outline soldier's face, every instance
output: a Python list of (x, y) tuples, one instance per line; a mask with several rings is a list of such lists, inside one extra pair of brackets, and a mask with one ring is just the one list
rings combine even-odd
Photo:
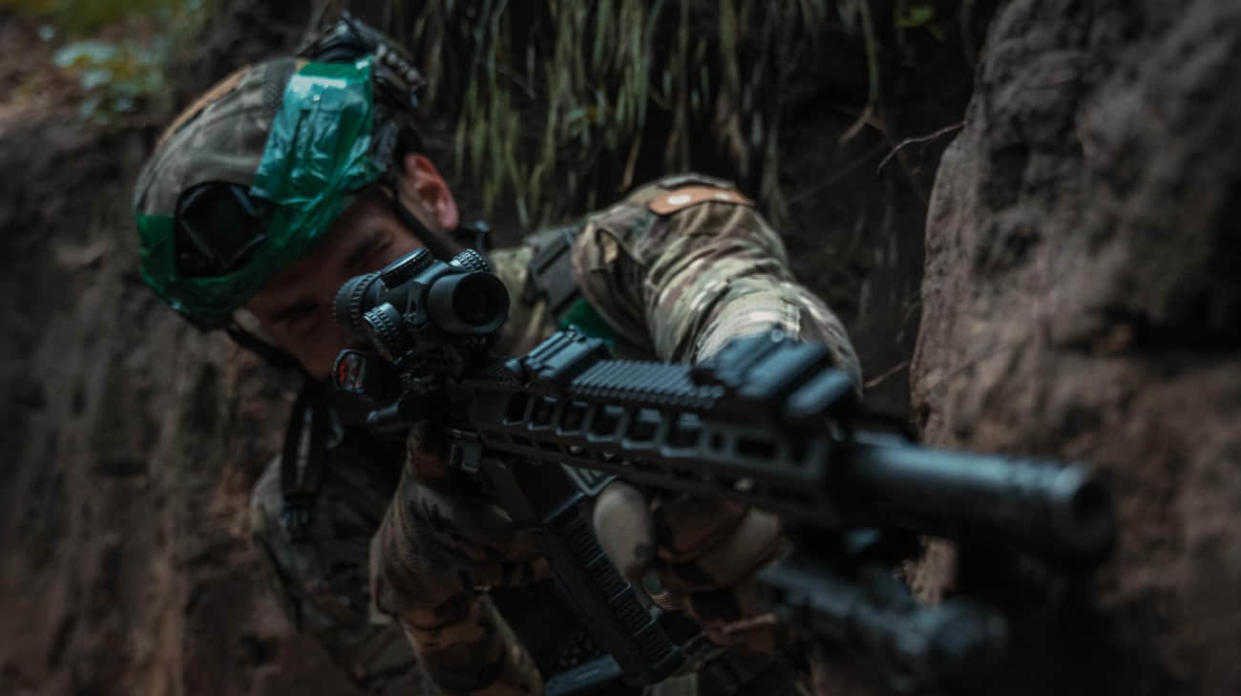
[[(296, 358), (311, 375), (326, 379), (339, 352), (350, 345), (350, 338), (332, 319), (331, 308), (335, 295), (342, 284), (351, 277), (376, 270), (423, 245), (394, 214), (392, 201), (384, 190), (374, 189), (362, 194), (336, 220), (323, 245), (269, 282), (246, 306), (258, 319), (269, 337), (281, 348)], [(410, 211), (434, 233), (457, 226), (457, 209), (447, 185), (424, 156), (407, 155), (399, 196)]]
[(322, 378), (327, 376), (338, 353), (349, 344), (349, 337), (332, 319), (331, 308), (336, 292), (345, 281), (354, 276), (375, 270), (422, 245), (391, 212), (392, 203), (381, 194), (361, 196), (337, 219), (327, 240), (321, 247), (279, 275), (247, 304), (247, 308), (258, 318), (269, 337), (281, 348), (297, 359), (310, 374)]

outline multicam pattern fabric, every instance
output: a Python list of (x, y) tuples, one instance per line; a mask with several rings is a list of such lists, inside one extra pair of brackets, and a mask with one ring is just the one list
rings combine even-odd
[(585, 295), (616, 330), (637, 345), (646, 346), (659, 360), (696, 361), (711, 355), (730, 339), (775, 325), (803, 339), (824, 341), (832, 350), (835, 360), (860, 382), (860, 366), (841, 322), (820, 299), (797, 283), (790, 272), (784, 244), (763, 218), (749, 205), (706, 199), (662, 216), (651, 209), (670, 199), (675, 201), (682, 185), (698, 186), (703, 179), (681, 176), (642, 187), (616, 206), (590, 217), (574, 249), (574, 269)]
[[(794, 282), (781, 240), (751, 207), (733, 195), (724, 200), (708, 198), (680, 208), (676, 204), (650, 205), (658, 197), (675, 196), (683, 177), (644, 187), (618, 205), (588, 219), (574, 247), (574, 271), (584, 295), (626, 343), (652, 358), (687, 361), (706, 358), (732, 337), (777, 326), (799, 337), (827, 341), (839, 365), (860, 379), (860, 369), (841, 323), (819, 299)], [(444, 693), (537, 693), (541, 682), (524, 651), (479, 589), (530, 580), (546, 572), (526, 539), (506, 528), (498, 513), (456, 511), (437, 461), (427, 454), (435, 449), (417, 435), (411, 439), (411, 455), (396, 496), (377, 535), (372, 560), (372, 581), (377, 604), (398, 618), (418, 647), (425, 668)], [(601, 544), (629, 579), (644, 584), (664, 606), (692, 611), (712, 638), (735, 647), (731, 657), (750, 662), (748, 670), (703, 668), (699, 677), (721, 680), (720, 674), (733, 674), (727, 693), (792, 692), (791, 678), (768, 657), (780, 638), (771, 629), (730, 630), (755, 609), (748, 578), (784, 548), (777, 518), (735, 503), (655, 495), (616, 481), (598, 499), (594, 517)], [(522, 351), (554, 329), (541, 302), (518, 303), (505, 338), (510, 351)], [(494, 253), (497, 270), (516, 298), (525, 295), (524, 263), (532, 251), (523, 249)]]
[(235, 307), (231, 302), (214, 303), (212, 297), (228, 288), (228, 279), (199, 279), (203, 287), (188, 283), (175, 272), (173, 221), (179, 195), (188, 189), (207, 182), (228, 182), (247, 186), (253, 183), (273, 121), (279, 109), (286, 84), (303, 62), (285, 57), (245, 68), (228, 77), (187, 109), (164, 133), (157, 148), (142, 169), (135, 184), (133, 206), (139, 234), (140, 270), (147, 283), (174, 309), (198, 321), (219, 325)]
[(272, 121), (279, 109), (286, 84), (303, 62), (292, 58), (282, 58), (243, 68), (227, 78), (183, 112), (164, 132), (155, 151), (140, 173), (134, 187), (134, 210), (140, 214), (173, 216), (180, 193), (198, 184), (213, 181), (223, 181), (247, 185), (252, 184), (267, 141)]
[(380, 610), (397, 617), (419, 655), (419, 662), (442, 694), (532, 694), (541, 692), (542, 679), (531, 658), (497, 611), (486, 591), (491, 588), (528, 584), (549, 574), (530, 537), (514, 531), (504, 514), (480, 495), (450, 485), (448, 472), (435, 455), (436, 444), (425, 430), (416, 426), (410, 435), (407, 464), (396, 494), (374, 539), (371, 556), (372, 594)]
[(294, 544), (285, 533), (280, 520), (283, 499), (280, 488), (280, 461), (272, 461), (253, 491), (251, 505), (251, 534), (268, 570), (268, 577), (295, 626), (314, 635), (338, 664), (367, 692), (388, 694), (409, 693), (424, 682), (409, 644), (398, 625), (371, 605), (368, 578), (368, 558), (371, 540), (394, 487), (400, 461), (387, 463), (388, 470), (369, 453), (335, 450), (326, 465), (308, 541)]

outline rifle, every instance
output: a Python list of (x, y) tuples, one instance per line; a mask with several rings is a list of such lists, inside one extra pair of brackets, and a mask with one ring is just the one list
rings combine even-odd
[(635, 684), (656, 683), (677, 671), (684, 659), (658, 613), (623, 579), (599, 546), (583, 506), (614, 477), (670, 492), (734, 499), (782, 515), (797, 550), (759, 573), (758, 582), (775, 612), (793, 628), (844, 646), (875, 664), (895, 691), (955, 692), (980, 688), (1001, 667), (1007, 643), (1006, 621), (994, 608), (963, 598), (928, 607), (918, 604), (890, 570), (923, 534), (1011, 545), (1060, 564), (1090, 568), (1110, 553), (1115, 533), (1109, 491), (1084, 464), (932, 450), (890, 432), (893, 420), (866, 411), (848, 374), (834, 367), (827, 346), (795, 341), (777, 330), (735, 339), (704, 363), (689, 365), (611, 359), (605, 342), (568, 330), (554, 334), (524, 356), (509, 359), (494, 354), (495, 336), (508, 317), (509, 293), (481, 255), (470, 249), (443, 263), (421, 248), (381, 269), (346, 281), (332, 308), (337, 323), (368, 340), (378, 354), (347, 349), (337, 359), (332, 378), (338, 387), (388, 405), (369, 414), (372, 430), (398, 431), (417, 421), (434, 421), (447, 439), (447, 465), (489, 492), (518, 525), (537, 529), (540, 549), (595, 640), (611, 657), (547, 681), (547, 693), (571, 693), (602, 675)]

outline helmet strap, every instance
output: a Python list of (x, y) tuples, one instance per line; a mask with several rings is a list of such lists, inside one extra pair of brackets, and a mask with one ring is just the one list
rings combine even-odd
[(224, 329), (227, 335), (239, 346), (259, 356), (269, 365), (281, 371), (293, 371), (299, 374), (307, 381), (314, 381), (299, 362), (292, 355), (265, 341), (253, 333), (236, 324), (232, 324)]
[(325, 396), (328, 385), (308, 380), (304, 384), (293, 407), (286, 430), (280, 465), (282, 502), (281, 523), (288, 538), (295, 543), (305, 541), (309, 536), (324, 468), (331, 417)]
[(326, 451), (326, 429), (329, 416), (323, 395), (328, 387), (325, 383), (315, 380), (293, 356), (238, 325), (233, 324), (225, 328), (227, 335), (239, 346), (259, 356), (269, 365), (281, 371), (294, 371), (302, 376), (302, 385), (286, 426), (280, 466), (280, 484), (282, 500), (280, 516), (281, 524), (288, 538), (295, 543), (306, 540), (314, 519), (315, 507)]

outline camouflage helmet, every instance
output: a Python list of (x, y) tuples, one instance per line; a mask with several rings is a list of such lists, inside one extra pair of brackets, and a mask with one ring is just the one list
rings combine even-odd
[(302, 50), (302, 58), (278, 58), (242, 68), (215, 85), (178, 116), (166, 130), (136, 180), (133, 202), (139, 237), (141, 276), (167, 304), (202, 328), (219, 328), (230, 324), (234, 312), (259, 291), (268, 280), (312, 250), (357, 191), (395, 173), (394, 162), (417, 141), (412, 114), (421, 78), (408, 60), (377, 33), (346, 16)]

